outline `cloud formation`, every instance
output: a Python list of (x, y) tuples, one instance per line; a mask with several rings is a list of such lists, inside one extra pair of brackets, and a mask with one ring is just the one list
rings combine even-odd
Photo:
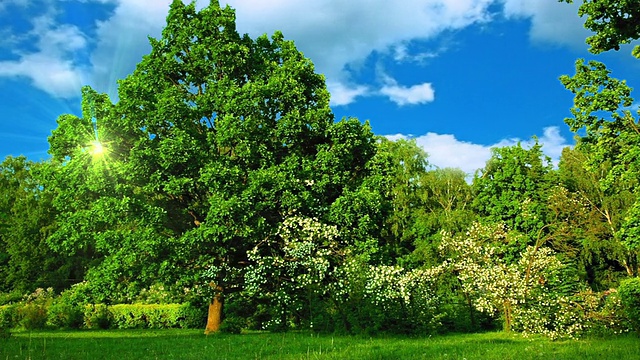
[(85, 77), (85, 68), (74, 60), (75, 53), (85, 48), (87, 44), (86, 36), (76, 26), (65, 24), (57, 24), (54, 20), (54, 13), (50, 11), (31, 20), (32, 30), (23, 36), (22, 42), (31, 42), (35, 49), (29, 53), (22, 50), (14, 50), (13, 53), (18, 59), (0, 61), (0, 77), (24, 77), (29, 79), (34, 86), (55, 96), (64, 97), (73, 97), (78, 96)]
[(592, 34), (583, 27), (584, 20), (577, 16), (579, 4), (577, 1), (571, 4), (564, 3), (560, 3), (556, 0), (500, 0), (504, 6), (504, 15), (508, 18), (528, 18), (531, 22), (531, 26), (529, 34), (530, 39), (534, 42), (543, 43), (550, 43), (568, 46), (581, 49), (586, 49), (585, 39)]
[[(429, 155), (428, 160), (430, 164), (440, 168), (459, 168), (469, 175), (473, 175), (475, 171), (484, 167), (486, 162), (491, 156), (491, 149), (496, 147), (513, 146), (520, 142), (523, 147), (528, 148), (535, 143), (534, 139), (523, 140), (515, 138), (505, 139), (495, 144), (487, 145), (476, 144), (469, 142), (458, 140), (454, 135), (448, 134), (439, 134), (430, 132), (423, 135), (415, 136), (399, 134), (385, 136), (392, 140), (413, 138), (419, 146), (423, 148)], [(570, 145), (565, 138), (561, 136), (559, 128), (555, 126), (543, 128), (543, 136), (538, 139), (544, 153), (552, 159), (553, 162), (556, 167), (563, 148)]]
[(396, 84), (388, 85), (383, 86), (379, 92), (383, 95), (388, 96), (390, 100), (400, 106), (409, 105), (422, 104), (434, 101), (435, 97), (435, 92), (431, 83), (424, 83), (407, 87)]
[[(293, 39), (300, 50), (315, 63), (318, 72), (325, 74), (334, 105), (346, 105), (364, 96), (386, 96), (399, 105), (423, 104), (434, 100), (434, 85), (422, 79), (416, 84), (403, 84), (383, 82), (378, 84), (365, 84), (357, 82), (358, 65), (365, 61), (374, 53), (394, 61), (415, 61), (436, 56), (445, 49), (419, 54), (411, 54), (408, 50), (412, 41), (434, 39), (451, 30), (458, 30), (472, 25), (490, 23), (498, 14), (496, 4), (501, 4), (504, 15), (508, 18), (531, 19), (531, 41), (565, 44), (585, 43), (581, 20), (576, 15), (576, 5), (560, 4), (552, 0), (405, 0), (401, 5), (385, 0), (321, 0), (310, 2), (295, 0), (222, 0), (221, 5), (227, 3), (237, 10), (237, 29), (254, 37), (281, 30), (287, 38)], [(81, 29), (69, 24), (56, 23), (53, 12), (43, 19), (33, 21), (33, 29), (23, 41), (23, 45), (37, 43), (36, 49), (17, 54), (18, 58), (0, 62), (0, 76), (11, 77), (20, 76), (29, 78), (35, 86), (57, 97), (77, 97), (81, 85), (88, 84), (112, 96), (116, 95), (116, 81), (128, 75), (149, 49), (147, 36), (159, 37), (171, 0), (73, 0), (83, 2), (108, 3), (115, 7), (108, 18), (96, 22), (93, 29)], [(34, 2), (26, 0), (1, 0), (0, 11), (16, 7), (35, 6)], [(38, 4), (60, 11), (66, 6), (72, 6), (69, 1), (38, 0)], [(96, 39), (87, 39), (83, 31), (97, 34)], [(84, 52), (92, 52), (82, 60), (75, 55)], [(207, 5), (209, 0), (198, 0), (198, 8)]]

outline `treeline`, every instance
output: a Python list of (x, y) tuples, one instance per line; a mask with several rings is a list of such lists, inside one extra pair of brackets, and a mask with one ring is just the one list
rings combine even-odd
[(5, 303), (30, 301), (22, 296), (46, 287), (84, 304), (127, 304), (147, 299), (151, 291), (158, 303), (185, 303), (209, 308), (207, 331), (242, 328), (282, 330), (293, 328), (358, 333), (389, 331), (403, 333), (470, 331), (497, 327), (552, 336), (577, 336), (584, 333), (638, 330), (640, 253), (640, 133), (637, 119), (629, 112), (631, 89), (623, 82), (611, 77), (603, 64), (578, 62), (575, 76), (560, 79), (576, 95), (570, 127), (581, 134), (574, 148), (565, 148), (556, 169), (538, 145), (495, 148), (490, 160), (470, 181), (462, 170), (430, 168), (427, 155), (412, 141), (393, 141), (373, 135), (368, 124), (354, 119), (334, 120), (323, 76), (315, 73), (313, 64), (279, 33), (254, 39), (236, 33), (234, 10), (213, 4), (201, 10), (174, 0), (161, 39), (151, 39), (152, 50), (120, 84), (117, 104), (88, 87), (83, 89), (83, 116), (62, 115), (49, 139), (51, 159), (39, 163), (9, 156), (0, 166), (0, 291)]

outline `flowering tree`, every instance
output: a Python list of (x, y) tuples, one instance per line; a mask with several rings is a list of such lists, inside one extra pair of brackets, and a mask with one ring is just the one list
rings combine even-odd
[[(477, 310), (491, 314), (500, 314), (503, 319), (505, 331), (511, 331), (514, 322), (522, 323), (521, 319), (525, 314), (529, 315), (527, 319), (535, 318), (534, 313), (549, 306), (551, 301), (560, 301), (556, 295), (545, 298), (546, 302), (541, 301), (543, 294), (557, 294), (559, 290), (552, 285), (559, 285), (552, 279), (557, 279), (563, 268), (562, 264), (549, 248), (529, 246), (520, 255), (516, 262), (507, 261), (505, 254), (509, 251), (508, 247), (521, 242), (516, 238), (523, 235), (513, 232), (509, 232), (503, 224), (484, 225), (475, 222), (466, 233), (455, 235), (446, 232), (442, 234), (441, 252), (450, 256), (441, 266), (456, 273), (462, 284), (462, 290), (471, 297), (473, 305)], [(551, 326), (555, 324), (545, 324)]]
[(335, 226), (324, 224), (317, 219), (298, 215), (294, 215), (285, 219), (279, 228), (276, 236), (266, 239), (258, 244), (248, 252), (248, 259), (252, 262), (245, 274), (245, 290), (248, 295), (253, 296), (260, 295), (270, 301), (274, 316), (269, 323), (270, 327), (287, 328), (289, 313), (302, 311), (305, 307), (306, 296), (311, 292), (318, 296), (324, 296), (329, 289), (327, 285), (333, 275), (336, 264), (336, 260), (344, 254), (337, 240), (338, 231)]

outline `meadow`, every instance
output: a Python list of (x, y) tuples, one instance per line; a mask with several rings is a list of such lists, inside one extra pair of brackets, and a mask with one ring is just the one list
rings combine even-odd
[(322, 335), (298, 332), (277, 333), (259, 332), (238, 335), (222, 334), (203, 336), (201, 330), (172, 330), (114, 330), (19, 332), (8, 338), (0, 339), (0, 359), (181, 359), (409, 359), (628, 359), (640, 359), (640, 340), (636, 335), (575, 340), (552, 341), (544, 337), (525, 338), (520, 335), (495, 332), (424, 337), (361, 337)]

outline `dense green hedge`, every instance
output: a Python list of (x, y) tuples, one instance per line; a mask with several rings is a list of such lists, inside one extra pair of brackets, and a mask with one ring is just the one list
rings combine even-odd
[(58, 304), (54, 303), (40, 306), (32, 303), (19, 303), (17, 304), (0, 306), (0, 329), (20, 328), (29, 330), (48, 328), (55, 329), (59, 328), (116, 329), (151, 328), (155, 329), (178, 328), (202, 328), (206, 319), (205, 311), (188, 303), (182, 304), (122, 304), (109, 306), (102, 304), (91, 304), (80, 306)]

